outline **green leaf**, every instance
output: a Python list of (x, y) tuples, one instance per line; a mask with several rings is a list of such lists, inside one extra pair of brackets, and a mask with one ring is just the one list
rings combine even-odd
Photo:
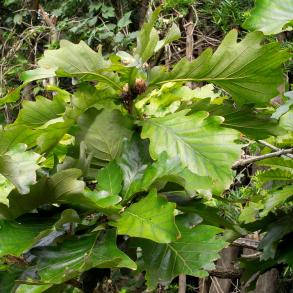
[(257, 181), (261, 186), (270, 181), (292, 181), (292, 177), (293, 173), (292, 170), (276, 169), (265, 170), (267, 171), (258, 172), (255, 176), (255, 181)]
[(152, 12), (148, 21), (148, 22), (144, 23), (143, 27), (142, 28), (139, 32), (137, 38), (137, 47), (135, 51), (135, 55), (137, 59), (141, 59), (142, 63), (146, 62), (153, 54), (155, 50), (157, 44), (159, 40), (158, 32), (154, 29), (154, 24), (161, 10), (162, 9), (158, 8), (153, 12)]
[(284, 203), (293, 196), (293, 185), (291, 184), (292, 185), (288, 185), (281, 189), (270, 193), (268, 194), (268, 198), (265, 200), (264, 205), (264, 209), (260, 214), (262, 217), (267, 215), (269, 212), (278, 207), (282, 206), (283, 202)]
[(147, 149), (143, 148), (141, 142), (134, 136), (131, 141), (125, 140), (123, 144), (123, 150), (121, 155), (117, 161), (122, 171), (123, 175), (123, 194), (125, 199), (127, 199), (138, 190), (140, 190), (141, 181), (145, 170), (147, 167), (147, 160), (145, 157), (147, 153)]
[(60, 117), (63, 112), (64, 114), (65, 108), (65, 104), (64, 100), (57, 95), (51, 100), (41, 96), (37, 96), (36, 101), (29, 101), (25, 100), (22, 104), (22, 109), (21, 109), (15, 122), (15, 124), (19, 124), (34, 128), (39, 127), (43, 125), (49, 121)]
[(99, 85), (95, 87), (91, 85), (86, 83), (82, 83), (74, 93), (72, 96), (71, 101), (72, 108), (71, 112), (67, 111), (67, 115), (71, 118), (77, 119), (76, 118), (90, 108), (94, 107), (97, 109), (107, 108), (108, 110), (121, 109), (121, 106), (114, 104), (117, 100), (117, 94), (115, 90), (108, 86)]
[(249, 33), (242, 41), (237, 43), (237, 31), (232, 29), (227, 35), (213, 55), (211, 49), (207, 49), (196, 59), (190, 62), (185, 57), (179, 61), (169, 73), (164, 67), (154, 67), (150, 72), (148, 78), (150, 86), (159, 85), (168, 82), (183, 82), (192, 81), (199, 82), (203, 81), (213, 83), (227, 91), (237, 103), (242, 104), (252, 103), (259, 104), (267, 103), (270, 99), (278, 95), (277, 87), (283, 82), (282, 71), (282, 63), (286, 61), (289, 57), (289, 52), (280, 49), (280, 45), (276, 43), (272, 43), (264, 45), (259, 45), (264, 36), (259, 32)]
[(128, 118), (124, 116), (117, 110), (111, 111), (105, 109), (101, 112), (99, 112), (95, 109), (90, 109), (81, 116), (78, 121), (81, 130), (77, 136), (78, 141), (84, 141), (89, 151), (93, 153), (94, 157), (104, 162), (113, 160), (118, 157), (121, 153), (122, 147), (122, 142), (124, 138), (130, 138), (132, 134), (131, 127), (132, 127), (131, 122)]
[(15, 188), (13, 184), (10, 181), (0, 174), (0, 203), (2, 203), (8, 206), (9, 202), (7, 198), (10, 192)]
[(222, 249), (227, 246), (227, 243), (217, 236), (222, 230), (213, 226), (201, 225), (191, 228), (183, 226), (182, 224), (178, 223), (181, 234), (181, 238), (171, 243), (164, 244), (160, 244), (147, 240), (140, 241), (139, 245), (142, 249), (143, 268), (146, 272), (147, 285), (149, 289), (155, 289), (157, 283), (171, 282), (173, 278), (174, 278), (180, 274), (184, 274), (199, 277), (204, 277), (209, 275), (205, 270), (214, 268), (214, 262), (219, 256), (218, 252)]
[(281, 157), (276, 157), (274, 158), (270, 158), (262, 160), (259, 163), (258, 161), (258, 165), (262, 166), (266, 166), (270, 167), (274, 169), (281, 169), (293, 172), (293, 160), (289, 158)]
[(23, 270), (23, 268), (20, 268), (16, 266), (10, 266), (6, 268), (5, 268), (2, 270), (0, 270), (0, 283), (1, 285), (0, 289), (0, 293), (9, 293), (13, 292), (12, 290), (15, 285), (15, 280), (18, 279)]
[(197, 103), (196, 102), (192, 108), (192, 111), (199, 111), (203, 110), (208, 112), (213, 115), (223, 116), (225, 119), (222, 125), (226, 127), (235, 129), (239, 131), (245, 135), (253, 139), (263, 139), (268, 137), (272, 135), (276, 136), (279, 135), (284, 134), (284, 130), (279, 126), (277, 120), (273, 119), (266, 115), (261, 112), (255, 111), (252, 106), (247, 105), (240, 107), (236, 107), (232, 103), (226, 102), (221, 105), (210, 104), (205, 98)]
[(17, 101), (20, 97), (20, 96), (22, 89), (29, 83), (24, 83), (18, 87), (8, 92), (4, 97), (0, 99), (0, 106), (4, 105), (8, 103), (12, 103)]
[(40, 135), (37, 139), (37, 144), (39, 148), (38, 151), (41, 153), (47, 152), (53, 149), (59, 142), (69, 130), (70, 128), (74, 123), (74, 121), (69, 119), (62, 122), (54, 123), (49, 125), (49, 126), (42, 130)]
[(200, 176), (210, 177), (213, 183), (211, 189), (219, 193), (228, 188), (233, 179), (231, 167), (234, 162), (239, 159), (242, 145), (233, 142), (239, 138), (239, 134), (234, 130), (224, 128), (219, 125), (223, 122), (223, 118), (218, 116), (208, 117), (208, 112), (200, 112), (187, 116), (189, 109), (160, 118), (152, 118), (142, 122), (143, 126), (141, 136), (143, 139), (150, 138), (150, 144), (149, 150), (152, 158), (157, 159), (162, 152), (166, 152), (170, 158), (178, 156), (183, 166), (186, 166), (192, 172)]
[(25, 221), (19, 221), (17, 222), (4, 220), (0, 220), (0, 257), (7, 255), (19, 256), (25, 252), (29, 249), (35, 244), (43, 237), (47, 234), (50, 234), (47, 230), (44, 234), (44, 231), (52, 227), (54, 220), (43, 219), (39, 218), (38, 221)]
[(38, 133), (31, 129), (25, 126), (19, 125), (9, 125), (2, 129), (0, 131), (0, 155), (2, 155), (9, 151), (12, 147), (14, 147), (20, 143), (25, 144), (29, 147), (35, 146), (37, 135), (38, 137)]
[(118, 195), (120, 192), (122, 188), (122, 180), (123, 180), (122, 176), (122, 172), (119, 166), (115, 161), (111, 161), (110, 163), (106, 165), (107, 166), (100, 170), (99, 171), (97, 176), (98, 186), (99, 189), (107, 192), (111, 195)]
[(131, 23), (130, 17), (132, 12), (130, 11), (126, 13), (122, 16), (122, 17), (117, 23), (117, 25), (120, 29), (125, 27)]
[(43, 57), (39, 60), (39, 66), (42, 68), (55, 70), (56, 75), (62, 77), (77, 77), (83, 80), (96, 80), (110, 85), (116, 89), (121, 89), (117, 75), (106, 70), (111, 66), (111, 62), (105, 61), (100, 52), (95, 52), (82, 41), (78, 44), (74, 44), (66, 40), (60, 40), (60, 49), (54, 50), (46, 50)]
[(172, 42), (177, 40), (181, 37), (181, 33), (179, 27), (174, 23), (173, 23), (170, 29), (167, 33), (167, 34), (164, 39), (159, 41), (156, 46), (155, 48), (155, 52), (159, 51), (162, 48), (166, 45), (167, 45)]
[(293, 109), (291, 110), (290, 110), (285, 114), (281, 116), (280, 120), (279, 125), (286, 130), (291, 131), (289, 132), (293, 132)]
[(124, 200), (128, 200), (134, 194), (138, 192), (145, 191), (149, 190), (151, 186), (155, 185), (159, 189), (156, 184), (162, 182), (173, 182), (178, 184), (182, 186), (191, 193), (194, 193), (195, 190), (199, 191), (206, 190), (210, 190), (210, 186), (212, 185), (212, 181), (209, 177), (199, 176), (193, 173), (183, 166), (181, 162), (179, 157), (169, 158), (165, 152), (159, 155), (159, 157), (157, 161), (147, 167), (141, 170), (143, 174), (139, 173), (140, 175), (134, 177), (124, 196)]
[(50, 78), (55, 76), (55, 69), (53, 68), (37, 68), (37, 69), (25, 71), (25, 72), (21, 74), (21, 79), (24, 83), (28, 83), (36, 80)]
[(262, 259), (266, 260), (270, 258), (274, 258), (277, 248), (279, 241), (286, 235), (292, 232), (293, 230), (293, 221), (292, 214), (288, 214), (282, 217), (281, 217), (275, 221), (270, 223), (267, 228), (267, 232), (263, 239), (261, 241), (259, 245), (258, 249), (263, 250)]
[(143, 117), (162, 117), (168, 114), (176, 112), (180, 107), (190, 105), (193, 100), (205, 98), (215, 98), (220, 95), (213, 92), (214, 88), (212, 84), (206, 85), (200, 88), (197, 88), (193, 90), (186, 86), (182, 86), (180, 83), (170, 82), (162, 85), (159, 90), (155, 89), (149, 94), (136, 102), (135, 107), (140, 113)]
[(67, 197), (71, 197), (73, 201), (75, 197), (83, 193), (84, 189), (85, 183), (82, 181), (77, 180), (82, 174), (81, 170), (77, 169), (69, 169), (56, 173), (50, 177), (44, 177), (38, 181), (35, 185), (31, 186), (29, 193), (24, 196), (15, 190), (10, 193), (8, 197), (9, 201), (9, 207), (0, 204), (0, 216), (8, 218), (16, 218), (23, 214), (31, 211), (37, 208), (41, 205), (51, 203), (56, 203), (60, 200)]
[(19, 144), (10, 149), (9, 151), (2, 155), (0, 155), (0, 173), (13, 183), (18, 190), (21, 194), (25, 194), (29, 192), (30, 186), (36, 182), (36, 171), (39, 167), (37, 162), (40, 157), (38, 154), (31, 151), (26, 151), (26, 145), (22, 144)]
[(151, 191), (148, 195), (137, 203), (132, 204), (131, 206), (124, 211), (121, 217), (117, 222), (118, 234), (124, 234), (135, 237), (147, 238), (159, 243), (169, 243), (176, 240), (178, 234), (178, 230), (175, 224), (175, 218), (174, 214), (175, 204), (166, 202), (168, 201), (162, 197), (157, 195), (156, 191)]
[(200, 200), (196, 199), (189, 199), (185, 202), (180, 202), (176, 205), (178, 209), (186, 214), (190, 214), (192, 215), (196, 214), (202, 218), (202, 224), (204, 224), (218, 227), (222, 228), (233, 229), (234, 227), (233, 223), (232, 223), (224, 216), (223, 216), (219, 213), (219, 209), (216, 207), (209, 206), (205, 204)]
[(136, 269), (136, 264), (125, 254), (116, 247), (116, 234), (114, 229), (112, 229), (107, 231), (104, 237), (99, 237), (99, 233), (93, 233), (88, 235), (76, 236), (71, 237), (71, 239), (65, 240), (61, 245), (35, 249), (32, 253), (37, 256), (38, 259), (36, 268), (41, 280), (41, 281), (56, 284), (60, 284), (78, 276), (83, 272), (95, 267), (98, 268), (126, 267), (132, 269)]
[(284, 0), (280, 1), (276, 0), (256, 0), (255, 8), (251, 11), (251, 15), (248, 18), (243, 25), (244, 28), (250, 30), (258, 30), (264, 32), (264, 34), (268, 35), (272, 34), (276, 34), (286, 30), (285, 25), (293, 20), (293, 4), (292, 0)]

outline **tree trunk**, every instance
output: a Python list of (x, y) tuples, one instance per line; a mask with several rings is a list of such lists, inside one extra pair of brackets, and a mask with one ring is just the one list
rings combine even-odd
[[(239, 253), (239, 248), (237, 247), (229, 247), (224, 249), (223, 249), (221, 253), (221, 258), (217, 261), (216, 268), (222, 270), (233, 270), (234, 268), (234, 263)], [(210, 293), (220, 293), (218, 292), (225, 293), (229, 293), (232, 286), (232, 283), (230, 279), (222, 279), (214, 277), (213, 277), (211, 286), (209, 292)]]
[(138, 13), (139, 17), (139, 28), (140, 30), (143, 24), (144, 24), (145, 18), (146, 15), (148, 10), (149, 4), (149, 0), (142, 0), (140, 4), (140, 8)]
[(274, 268), (270, 270), (261, 275), (260, 276), (257, 281), (256, 288), (254, 292), (255, 293), (277, 293), (278, 291), (278, 278), (279, 274), (277, 269)]

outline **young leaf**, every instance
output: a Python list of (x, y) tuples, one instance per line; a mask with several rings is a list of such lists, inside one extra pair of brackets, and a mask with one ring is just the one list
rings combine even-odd
[(154, 289), (158, 283), (171, 282), (173, 278), (174, 278), (180, 274), (184, 274), (199, 277), (204, 277), (209, 275), (205, 270), (214, 268), (214, 262), (219, 256), (218, 252), (222, 249), (227, 246), (226, 242), (217, 236), (222, 230), (216, 227), (204, 225), (200, 225), (192, 228), (188, 228), (178, 223), (181, 234), (181, 238), (171, 243), (164, 244), (160, 244), (147, 240), (141, 240), (138, 245), (142, 248), (143, 268), (146, 272), (147, 285), (149, 289)]
[(250, 30), (256, 30), (264, 32), (265, 35), (275, 34), (279, 33), (287, 29), (283, 27), (288, 23), (293, 21), (293, 4), (292, 0), (281, 0), (283, 1), (275, 0), (256, 0), (255, 8), (251, 11), (251, 15), (248, 18), (243, 24), (243, 28)]
[(197, 82), (202, 81), (211, 82), (227, 91), (237, 103), (242, 104), (252, 103), (257, 104), (263, 104), (267, 102), (278, 94), (277, 88), (282, 82), (282, 63), (288, 59), (290, 54), (284, 50), (280, 50), (279, 44), (275, 43), (260, 45), (263, 35), (259, 32), (249, 33), (241, 42), (237, 42), (238, 35), (236, 30), (233, 30), (228, 33), (215, 53), (213, 55), (211, 49), (207, 49), (196, 59), (190, 62), (185, 57), (179, 61), (169, 73), (162, 67), (154, 67), (150, 72), (148, 79), (150, 85), (159, 85), (168, 82), (182, 82), (193, 81)]
[(125, 254), (116, 247), (116, 234), (114, 229), (112, 229), (107, 231), (105, 235), (99, 240), (99, 233), (93, 233), (88, 235), (78, 236), (74, 236), (70, 239), (66, 240), (57, 246), (46, 247), (37, 249), (31, 252), (38, 258), (36, 269), (42, 281), (54, 284), (60, 284), (78, 276), (83, 272), (95, 267), (98, 268), (126, 267), (135, 270), (137, 265)]
[(164, 117), (148, 119), (142, 122), (143, 127), (141, 135), (143, 139), (150, 138), (150, 144), (149, 150), (152, 158), (157, 159), (162, 152), (166, 152), (170, 158), (178, 156), (182, 164), (187, 167), (192, 172), (200, 176), (206, 176), (211, 178), (213, 182), (211, 189), (219, 193), (228, 188), (232, 181), (232, 172), (231, 167), (234, 162), (239, 159), (242, 145), (236, 143), (233, 141), (239, 138), (239, 133), (234, 130), (221, 127), (221, 123), (223, 122), (223, 118), (218, 116), (208, 117), (208, 112), (200, 112), (187, 116), (188, 110), (184, 110)]
[(135, 237), (147, 238), (159, 243), (169, 243), (176, 240), (178, 236), (178, 230), (175, 224), (175, 218), (174, 214), (175, 204), (166, 202), (168, 201), (162, 197), (157, 195), (156, 191), (151, 191), (148, 195), (137, 203), (132, 204), (131, 206), (124, 211), (121, 217), (117, 222), (118, 234), (124, 234)]

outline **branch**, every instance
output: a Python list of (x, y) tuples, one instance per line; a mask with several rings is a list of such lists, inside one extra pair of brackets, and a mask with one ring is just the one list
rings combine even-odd
[(215, 269), (213, 270), (208, 270), (209, 275), (212, 276), (223, 279), (233, 279), (240, 278), (241, 276), (242, 271), (237, 269), (233, 270), (226, 270), (224, 271)]
[(234, 164), (232, 167), (232, 169), (236, 169), (238, 167), (247, 165), (257, 161), (263, 160), (268, 158), (277, 157), (288, 154), (293, 154), (293, 148), (289, 148), (291, 149), (281, 149), (278, 151), (271, 153), (263, 155), (257, 156), (253, 156), (249, 158), (245, 159), (242, 159), (234, 163)]
[(259, 244), (259, 242), (258, 240), (254, 240), (246, 238), (240, 238), (235, 240), (230, 244), (233, 246), (239, 247), (252, 249), (256, 250)]
[[(281, 150), (281, 149), (267, 142), (262, 140), (258, 140), (259, 143), (275, 151), (277, 151)], [(285, 154), (285, 156), (286, 156), (293, 159), (293, 155), (291, 154)]]

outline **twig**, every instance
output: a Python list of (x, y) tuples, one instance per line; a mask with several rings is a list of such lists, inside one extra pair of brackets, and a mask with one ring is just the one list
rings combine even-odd
[(278, 151), (263, 155), (250, 157), (246, 159), (242, 159), (233, 164), (232, 169), (236, 169), (237, 167), (244, 166), (251, 163), (269, 158), (276, 157), (280, 157), (278, 156), (289, 154), (293, 154), (293, 148), (289, 148), (291, 149), (281, 149)]
[[(271, 145), (271, 144), (267, 142), (262, 140), (258, 140), (259, 143), (265, 146), (266, 146), (271, 149), (275, 151), (280, 151), (281, 149), (273, 145)], [(293, 158), (293, 155), (289, 154), (286, 154), (284, 155), (290, 158)]]
[(243, 254), (242, 253), (241, 258), (246, 259), (257, 259), (261, 256), (261, 252), (255, 252), (257, 253), (249, 254)]

